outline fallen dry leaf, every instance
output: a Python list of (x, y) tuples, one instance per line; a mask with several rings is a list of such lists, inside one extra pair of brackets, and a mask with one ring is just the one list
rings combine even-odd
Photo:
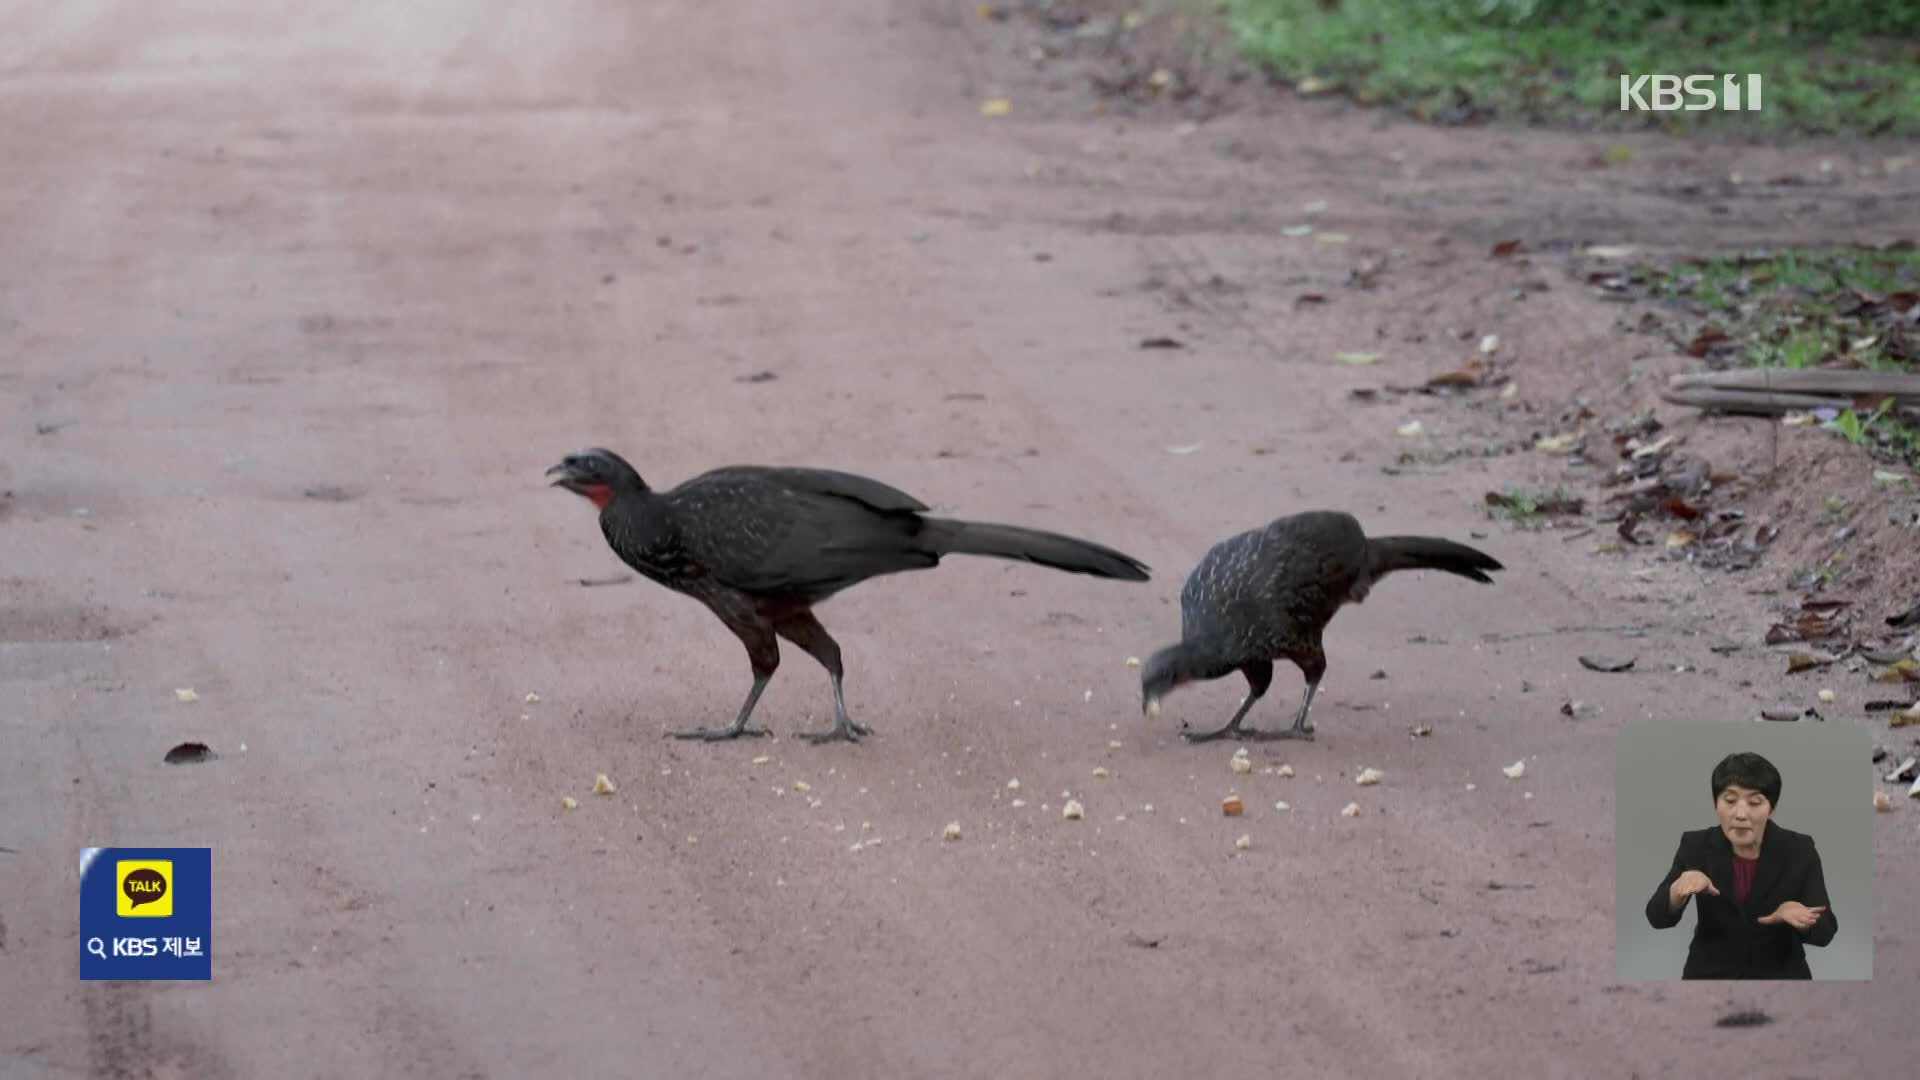
[(1701, 515), (1701, 510), (1691, 505), (1683, 498), (1677, 495), (1671, 495), (1662, 501), (1661, 506), (1667, 513), (1685, 520), (1692, 521), (1698, 519)]
[(1839, 658), (1831, 654), (1795, 651), (1789, 653), (1787, 672), (1790, 674), (1825, 666), (1834, 662)]
[(1349, 238), (1346, 234), (1335, 232), (1321, 232), (1314, 237), (1317, 242), (1329, 245), (1343, 245), (1348, 243)]
[(1430, 377), (1425, 384), (1429, 388), (1448, 387), (1473, 387), (1481, 385), (1484, 381), (1489, 369), (1484, 362), (1476, 359), (1468, 362), (1459, 368)]
[(981, 106), (982, 114), (988, 116), (1004, 116), (1009, 114), (1011, 109), (1011, 101), (1006, 98), (992, 98), (983, 102)]
[(1576, 433), (1567, 433), (1544, 437), (1534, 442), (1535, 449), (1546, 453), (1563, 454), (1571, 452), (1577, 444), (1579, 438)]
[(1676, 530), (1668, 534), (1665, 542), (1666, 548), (1673, 549), (1688, 546), (1695, 542), (1697, 538), (1694, 534), (1686, 530)]
[(1198, 443), (1178, 446), (1169, 446), (1164, 449), (1170, 454), (1182, 456), (1191, 454), (1200, 449), (1202, 444)]
[(1875, 681), (1895, 684), (1904, 683), (1920, 683), (1920, 661), (1908, 657), (1884, 668), (1874, 676)]
[(1494, 244), (1491, 250), (1491, 256), (1497, 258), (1509, 257), (1519, 253), (1522, 249), (1522, 242), (1517, 239), (1500, 241)]
[(1396, 428), (1396, 433), (1402, 437), (1416, 437), (1424, 431), (1421, 421), (1415, 420)]
[(1637, 249), (1630, 245), (1595, 245), (1585, 249), (1584, 254), (1594, 258), (1609, 259), (1622, 259), (1633, 255)]
[(1317, 305), (1326, 303), (1327, 299), (1324, 295), (1315, 293), (1304, 293), (1296, 297), (1295, 302), (1295, 306)]
[(1169, 336), (1155, 336), (1143, 339), (1138, 346), (1142, 349), (1181, 349), (1185, 348), (1184, 342)]
[(1696, 357), (1704, 357), (1716, 347), (1732, 341), (1731, 336), (1717, 329), (1707, 329), (1696, 335), (1687, 345), (1685, 351), (1690, 355)]
[(1293, 238), (1301, 238), (1311, 235), (1315, 230), (1313, 226), (1304, 224), (1299, 224), (1282, 227), (1281, 234), (1286, 237)]
[(1308, 77), (1297, 81), (1295, 88), (1301, 95), (1311, 95), (1322, 94), (1336, 89), (1338, 84), (1329, 80), (1313, 77)]
[(1380, 354), (1368, 352), (1337, 352), (1334, 357), (1341, 363), (1352, 366), (1365, 366), (1372, 365), (1380, 359)]
[(1601, 656), (1589, 656), (1583, 655), (1578, 657), (1579, 663), (1590, 670), (1603, 673), (1618, 673), (1632, 669), (1636, 662), (1637, 658), (1629, 658), (1623, 659)]

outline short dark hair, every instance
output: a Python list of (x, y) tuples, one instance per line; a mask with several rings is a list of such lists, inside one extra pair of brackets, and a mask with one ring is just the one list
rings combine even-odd
[(1770, 804), (1777, 807), (1782, 789), (1782, 778), (1776, 767), (1760, 754), (1749, 752), (1736, 752), (1725, 757), (1717, 764), (1712, 773), (1713, 798), (1717, 801), (1727, 788), (1736, 785), (1757, 791), (1764, 795)]

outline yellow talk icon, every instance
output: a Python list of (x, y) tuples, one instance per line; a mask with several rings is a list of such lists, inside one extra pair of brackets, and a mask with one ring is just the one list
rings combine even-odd
[(117, 862), (116, 877), (117, 915), (124, 917), (170, 917), (173, 913), (173, 863), (169, 860), (125, 860)]

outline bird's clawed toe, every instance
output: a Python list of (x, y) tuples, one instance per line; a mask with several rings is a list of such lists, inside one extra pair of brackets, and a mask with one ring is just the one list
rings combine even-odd
[(813, 745), (820, 745), (837, 741), (857, 743), (862, 734), (871, 734), (870, 730), (856, 726), (846, 729), (835, 728), (822, 732), (807, 732), (797, 733), (794, 737)]
[(702, 728), (667, 732), (667, 737), (681, 740), (722, 741), (743, 737), (761, 737), (770, 736), (771, 732), (765, 728), (748, 726), (736, 728)]
[(1255, 730), (1229, 726), (1207, 732), (1181, 731), (1182, 737), (1189, 742), (1207, 742), (1226, 739), (1258, 738), (1261, 734)]

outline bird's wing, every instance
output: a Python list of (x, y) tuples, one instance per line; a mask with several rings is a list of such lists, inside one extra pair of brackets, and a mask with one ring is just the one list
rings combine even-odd
[(929, 507), (905, 492), (871, 478), (833, 469), (801, 467), (730, 466), (712, 471), (697, 479), (761, 481), (778, 485), (797, 492), (832, 498), (852, 500), (882, 513), (916, 513), (928, 511)]
[(836, 590), (875, 574), (934, 564), (930, 556), (916, 550), (910, 539), (919, 526), (914, 516), (917, 501), (882, 484), (853, 475), (826, 470), (735, 467), (706, 473), (668, 493), (679, 538), (693, 560), (719, 581), (749, 593), (806, 595)]

